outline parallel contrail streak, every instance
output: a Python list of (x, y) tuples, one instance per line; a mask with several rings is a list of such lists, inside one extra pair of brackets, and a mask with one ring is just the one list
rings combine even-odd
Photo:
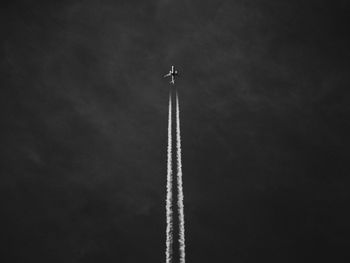
[(173, 197), (172, 196), (172, 186), (173, 182), (172, 175), (172, 104), (171, 93), (169, 96), (169, 102), (168, 125), (168, 135), (167, 158), (167, 183), (166, 188), (167, 192), (166, 201), (166, 263), (172, 263), (173, 235), (173, 220), (172, 201)]
[(184, 210), (184, 206), (183, 202), (184, 196), (183, 192), (182, 169), (182, 164), (181, 145), (180, 122), (179, 103), (178, 99), (178, 95), (176, 92), (176, 137), (177, 145), (176, 143), (177, 149), (177, 188), (178, 192), (177, 201), (178, 210), (179, 224), (179, 245), (180, 263), (185, 263), (185, 231)]

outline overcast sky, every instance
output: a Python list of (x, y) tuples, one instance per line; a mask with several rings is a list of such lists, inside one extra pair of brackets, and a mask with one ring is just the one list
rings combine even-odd
[(0, 177), (0, 262), (12, 263), (93, 263), (108, 263), (165, 262), (165, 205), (168, 81), (162, 78), (172, 64), (177, 66), (181, 75), (176, 82), (180, 96), (187, 252), (187, 263), (228, 262), (239, 263), (274, 262), (349, 262), (350, 182), (349, 174), (350, 92), (349, 12), (348, 1), (296, 0), (179, 0), (21, 1), (1, 3), (0, 114), (1, 118)]

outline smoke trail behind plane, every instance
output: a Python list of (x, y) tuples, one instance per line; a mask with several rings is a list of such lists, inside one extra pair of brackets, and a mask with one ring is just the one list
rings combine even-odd
[(180, 263), (185, 263), (185, 231), (184, 210), (184, 206), (183, 202), (184, 196), (183, 192), (182, 169), (182, 162), (181, 145), (180, 122), (180, 115), (178, 95), (176, 92), (176, 138), (177, 144), (176, 142), (177, 150), (177, 188), (178, 192), (177, 201), (178, 210), (179, 224), (179, 245)]
[(173, 220), (172, 201), (173, 197), (172, 196), (172, 186), (173, 182), (172, 175), (172, 105), (171, 92), (169, 98), (169, 102), (168, 125), (168, 135), (167, 158), (167, 183), (166, 188), (167, 192), (166, 201), (166, 263), (172, 263), (173, 235)]

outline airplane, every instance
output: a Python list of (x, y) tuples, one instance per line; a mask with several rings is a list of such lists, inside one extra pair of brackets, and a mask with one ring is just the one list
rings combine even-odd
[(175, 70), (175, 68), (172, 64), (171, 69), (168, 74), (164, 75), (164, 79), (166, 77), (171, 77), (170, 85), (171, 84), (173, 84), (174, 86), (175, 82), (175, 78), (178, 74), (178, 72), (179, 71)]

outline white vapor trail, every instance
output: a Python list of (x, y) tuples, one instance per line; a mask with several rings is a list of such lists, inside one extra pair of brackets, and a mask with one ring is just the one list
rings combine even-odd
[(181, 145), (180, 122), (180, 117), (179, 106), (178, 95), (176, 92), (176, 138), (177, 144), (176, 142), (177, 150), (177, 188), (178, 192), (177, 201), (178, 210), (179, 224), (179, 247), (180, 259), (180, 263), (185, 263), (185, 231), (184, 210), (184, 206), (183, 202), (184, 196), (183, 192), (182, 169), (182, 162)]
[(173, 220), (172, 201), (173, 197), (172, 196), (172, 186), (173, 182), (172, 175), (172, 104), (171, 93), (169, 96), (169, 102), (168, 125), (168, 135), (167, 158), (167, 183), (166, 188), (167, 192), (166, 201), (166, 263), (172, 263), (173, 229)]

